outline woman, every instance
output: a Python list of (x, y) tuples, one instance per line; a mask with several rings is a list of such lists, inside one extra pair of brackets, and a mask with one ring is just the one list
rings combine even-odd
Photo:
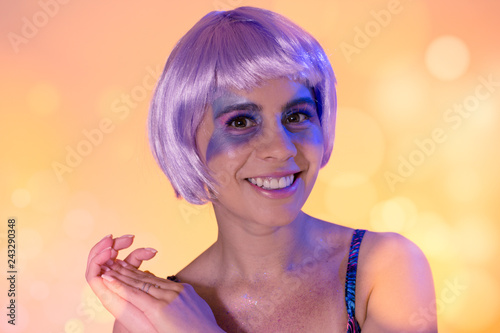
[[(177, 44), (168, 60), (154, 96), (149, 119), (150, 138), (154, 155), (179, 196), (195, 204), (212, 203), (219, 228), (217, 241), (174, 277), (164, 279), (138, 269), (142, 262), (156, 255), (153, 249), (135, 249), (123, 260), (116, 259), (119, 251), (131, 246), (134, 236), (104, 237), (90, 252), (86, 276), (93, 290), (116, 319), (114, 332), (361, 332), (436, 332), (434, 287), (428, 263), (421, 251), (411, 242), (397, 234), (365, 232), (322, 221), (300, 211), (314, 185), (320, 168), (328, 162), (333, 145), (336, 102), (333, 72), (326, 55), (315, 39), (284, 17), (262, 9), (243, 7), (231, 11), (208, 13)], [(419, 314), (422, 309), (431, 310), (424, 321)]]

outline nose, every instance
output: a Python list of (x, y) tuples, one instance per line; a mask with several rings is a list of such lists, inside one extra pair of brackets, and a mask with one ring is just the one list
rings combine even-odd
[(262, 136), (258, 143), (257, 151), (260, 158), (266, 160), (272, 160), (285, 161), (297, 155), (297, 150), (293, 138), (293, 133), (288, 130), (280, 121), (279, 121), (263, 131)]

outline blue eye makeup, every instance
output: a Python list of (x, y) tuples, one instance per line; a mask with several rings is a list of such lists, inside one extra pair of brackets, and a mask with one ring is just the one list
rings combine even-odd
[(283, 113), (282, 120), (283, 124), (300, 124), (308, 120), (314, 116), (314, 113), (309, 110), (306, 108), (300, 108), (302, 109), (297, 109), (286, 111), (288, 112)]
[(253, 115), (242, 113), (236, 111), (229, 114), (223, 114), (217, 119), (215, 128), (207, 148), (207, 162), (214, 156), (248, 143), (257, 131), (258, 121)]

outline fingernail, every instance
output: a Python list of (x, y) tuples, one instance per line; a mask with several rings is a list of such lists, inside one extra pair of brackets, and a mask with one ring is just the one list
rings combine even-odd
[(101, 241), (106, 240), (104, 239), (108, 238), (112, 237), (112, 234), (110, 234), (106, 236), (101, 239)]
[(115, 260), (123, 267), (127, 267), (129, 265), (127, 263), (121, 260)]
[(111, 259), (110, 259), (104, 264), (108, 266), (112, 266), (114, 263), (115, 262)]
[(115, 279), (111, 276), (105, 273), (106, 274), (101, 275), (102, 278), (110, 282), (114, 281)]
[(151, 252), (155, 253), (159, 252), (155, 249), (151, 248), (145, 248), (145, 250), (147, 250)]
[(106, 272), (110, 271), (111, 269), (109, 267), (105, 266), (101, 266), (102, 269)]
[(123, 235), (118, 238), (132, 238), (136, 236), (131, 234), (125, 234), (127, 235)]

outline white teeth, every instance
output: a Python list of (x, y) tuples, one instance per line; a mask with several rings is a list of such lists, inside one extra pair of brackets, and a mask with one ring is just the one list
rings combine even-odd
[(257, 178), (256, 185), (260, 187), (264, 186), (263, 185), (263, 180), (261, 178)]
[(272, 190), (285, 188), (289, 186), (293, 183), (294, 179), (294, 175), (293, 174), (285, 177), (275, 178), (269, 177), (262, 179), (264, 178), (248, 178), (248, 179), (251, 183), (255, 185), (263, 188), (267, 190)]

